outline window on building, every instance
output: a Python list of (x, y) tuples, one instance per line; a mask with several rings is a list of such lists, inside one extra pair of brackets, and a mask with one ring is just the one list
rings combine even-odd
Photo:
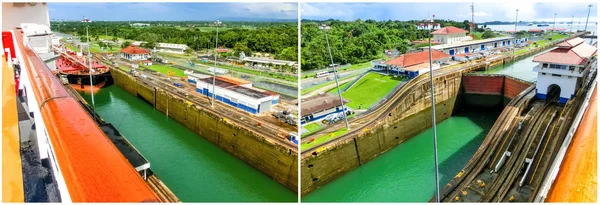
[(547, 63), (543, 63), (542, 66), (544, 68), (548, 68), (548, 64)]
[(569, 71), (574, 71), (575, 70), (575, 66), (569, 66)]
[(561, 75), (557, 74), (552, 74), (552, 76), (559, 77), (561, 77)]

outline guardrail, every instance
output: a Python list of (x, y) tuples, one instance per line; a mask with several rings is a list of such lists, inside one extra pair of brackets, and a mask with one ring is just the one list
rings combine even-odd
[(25, 101), (34, 120), (40, 154), (41, 158), (47, 160), (58, 187), (61, 202), (157, 202), (158, 198), (121, 153), (74, 98), (68, 94), (62, 83), (58, 80), (30, 45), (26, 43), (26, 39), (20, 28), (12, 31), (17, 58), (21, 64), (21, 88)]
[[(571, 126), (555, 158), (550, 167), (549, 172), (546, 176), (541, 186), (540, 190), (534, 200), (534, 202), (544, 202), (548, 193), (549, 193), (556, 178), (560, 170), (561, 165), (571, 144), (573, 138), (585, 113), (588, 109), (590, 100), (597, 85), (596, 77), (597, 73), (595, 70), (590, 73), (590, 82), (586, 96), (580, 107), (580, 109), (577, 113)], [(597, 61), (591, 64), (592, 69), (596, 69), (593, 65), (596, 65)]]

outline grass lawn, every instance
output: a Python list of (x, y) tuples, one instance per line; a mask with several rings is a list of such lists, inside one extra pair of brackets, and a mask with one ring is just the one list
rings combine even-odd
[[(368, 67), (371, 67), (371, 62), (369, 61), (367, 62), (361, 63), (352, 65), (344, 68), (340, 68), (339, 70), (340, 72), (345, 71), (349, 71), (361, 69)], [(313, 77), (317, 76), (315, 71), (308, 71), (306, 72), (302, 72), (302, 78)]]
[(362, 103), (362, 107), (359, 109), (367, 109), (372, 105), (377, 102), (389, 92), (403, 80), (402, 78), (396, 78), (388, 74), (388, 76), (376, 73), (369, 73), (362, 78), (357, 82), (349, 89), (345, 92), (342, 93), (342, 97), (350, 101), (347, 106), (354, 109), (358, 109)]
[[(264, 71), (261, 71), (239, 67), (234, 66), (224, 65), (217, 64), (217, 67), (238, 72), (252, 74), (262, 76), (286, 80), (288, 81), (297, 82), (298, 80), (296, 75), (285, 75), (280, 73), (276, 73)], [(215, 63), (197, 61), (196, 59), (195, 63), (199, 63), (202, 64), (213, 67)]]
[(302, 127), (306, 129), (310, 132), (305, 133), (300, 137), (302, 138), (307, 135), (311, 133), (313, 133), (319, 130), (323, 129), (323, 128), (318, 122), (314, 122), (306, 125)]
[[(547, 45), (545, 44), (550, 42), (551, 41), (547, 39), (549, 38), (552, 38), (552, 40), (557, 40), (562, 39), (568, 37), (565, 35), (563, 35), (559, 33), (555, 33), (557, 34), (546, 35), (544, 40), (542, 40), (536, 41), (537, 45), (542, 46), (543, 46)], [(529, 51), (530, 48), (535, 48), (535, 45), (533, 44), (515, 51), (515, 55), (518, 55), (526, 52)]]
[[(352, 82), (352, 81), (348, 82), (347, 82), (340, 85), (339, 86), (341, 89), (342, 90), (347, 86), (348, 86), (349, 83)], [(334, 88), (328, 91), (328, 92), (333, 94), (337, 94), (337, 88)]]
[(150, 66), (144, 66), (147, 68), (154, 71), (162, 73), (166, 75), (169, 70), (173, 72), (175, 76), (181, 77), (185, 76), (184, 73), (184, 71), (176, 68), (164, 65), (152, 65)]
[(301, 146), (301, 151), (302, 151), (321, 144), (328, 140), (333, 139), (342, 135), (348, 132), (349, 131), (345, 128), (342, 129), (337, 131), (329, 134), (327, 135), (317, 137), (313, 142), (302, 143)]
[(65, 44), (67, 48), (75, 52), (79, 52), (81, 50), (79, 48), (74, 46), (70, 44)]
[(125, 66), (119, 65), (118, 68), (127, 72), (129, 72), (131, 69)]
[(121, 48), (117, 46), (113, 46), (112, 49), (110, 49), (107, 47), (102, 51), (100, 46), (96, 43), (92, 43), (92, 47), (90, 48), (91, 52), (96, 53), (102, 53), (109, 52), (116, 53), (120, 52), (120, 50)]

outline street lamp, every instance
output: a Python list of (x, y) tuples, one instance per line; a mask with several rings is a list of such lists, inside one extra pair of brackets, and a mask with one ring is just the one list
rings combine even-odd
[[(432, 58), (431, 40), (432, 36), (430, 36), (431, 33), (428, 34), (429, 60), (429, 72), (431, 92), (430, 96), (431, 100), (432, 121), (433, 141), (434, 156), (435, 178), (435, 186), (436, 198), (436, 202), (440, 203), (439, 188), (439, 182), (438, 163), (437, 142), (436, 127), (435, 104), (435, 95), (433, 79)], [(431, 31), (433, 32), (435, 25), (435, 15), (432, 16), (432, 21), (430, 22), (432, 30)], [(425, 22), (425, 24), (429, 24), (429, 22)]]
[(216, 76), (217, 68), (216, 66), (217, 64), (218, 43), (218, 29), (220, 24), (221, 26), (221, 21), (217, 20), (215, 23), (216, 29), (216, 34), (215, 47), (215, 51), (214, 55), (215, 57), (213, 71), (213, 82), (212, 93), (212, 97), (211, 106), (214, 107), (215, 93)]
[[(518, 17), (518, 13), (519, 9), (516, 9), (516, 13), (515, 24), (515, 37), (517, 37), (517, 31), (518, 33), (517, 29), (518, 19), (517, 21)], [(514, 55), (516, 47), (516, 45), (513, 45), (513, 50), (512, 48), (513, 54)]]
[(588, 5), (588, 13), (585, 26), (584, 28), (584, 32), (587, 32), (587, 26), (588, 22), (591, 9), (592, 5), (590, 5), (592, 4)]
[(572, 19), (570, 26), (569, 33), (573, 32), (572, 31), (573, 23), (574, 19), (574, 15), (573, 14)]
[(334, 73), (334, 77), (336, 84), (337, 90), (341, 105), (342, 109), (342, 112), (344, 115), (345, 124), (348, 131), (350, 130), (345, 108), (343, 100), (341, 95), (341, 91), (339, 86), (337, 74), (337, 70), (334, 64), (332, 56), (331, 50), (328, 39), (327, 31), (330, 30), (330, 27), (324, 24), (320, 26), (319, 25), (319, 29), (324, 31), (326, 39), (327, 45), (328, 50), (331, 62), (331, 67), (332, 65)]
[(89, 39), (89, 25), (87, 25), (86, 28), (86, 38), (88, 46), (88, 57), (89, 71), (90, 83), (90, 87), (92, 103), (93, 108), (95, 109), (94, 95), (93, 90), (93, 81), (92, 74), (93, 70), (92, 69), (91, 55), (90, 49), (91, 45)]
[(555, 31), (556, 17), (556, 12), (554, 15), (554, 20), (552, 32), (553, 34)]

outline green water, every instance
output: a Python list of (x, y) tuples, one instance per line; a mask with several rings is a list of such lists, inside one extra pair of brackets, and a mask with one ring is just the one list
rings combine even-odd
[[(105, 121), (113, 124), (150, 162), (151, 168), (160, 179), (184, 202), (235, 202), (239, 201), (252, 202), (297, 202), (297, 194), (273, 180), (266, 175), (213, 144), (151, 106), (117, 86), (113, 85), (99, 91), (94, 95), (96, 106), (96, 111)], [(84, 98), (89, 102), (91, 98), (89, 94), (81, 93)]]
[(533, 82), (537, 80), (537, 72), (533, 72), (533, 68), (540, 63), (532, 63), (533, 58), (537, 55), (544, 53), (553, 49), (554, 48), (550, 48), (539, 53), (514, 62), (509, 63), (502, 65), (495, 66), (485, 71), (479, 71), (474, 73), (491, 74), (503, 74), (517, 78), (526, 81)]
[[(435, 185), (432, 128), (410, 139), (367, 163), (303, 197), (302, 202), (427, 202), (434, 195)], [(486, 113), (471, 111), (463, 111), (438, 124), (437, 128), (440, 186), (442, 187), (454, 177), (468, 161), (478, 148), (498, 116), (500, 112)]]

